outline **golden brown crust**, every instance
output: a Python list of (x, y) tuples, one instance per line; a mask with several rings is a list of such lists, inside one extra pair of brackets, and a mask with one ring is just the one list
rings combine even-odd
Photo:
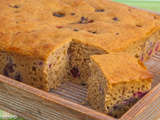
[(7, 49), (7, 51), (17, 53), (24, 55), (27, 55), (35, 57), (42, 59), (44, 59), (48, 58), (48, 54), (49, 55), (56, 49), (63, 44), (70, 41), (72, 39), (68, 39), (66, 31), (62, 31), (49, 29), (42, 29), (44, 30), (35, 31), (27, 33), (20, 33), (16, 35), (14, 35), (13, 39), (12, 37), (12, 41), (14, 41), (11, 46), (10, 45)]
[(44, 59), (61, 44), (69, 40), (76, 39), (80, 40), (85, 43), (94, 45), (103, 49), (109, 52), (113, 52), (118, 51), (126, 47), (132, 43), (147, 37), (159, 28), (160, 24), (159, 16), (140, 10), (124, 5), (110, 1), (104, 0), (44, 0), (35, 0), (31, 2), (30, 0), (1, 0), (0, 9), (0, 38), (0, 49), (4, 51), (10, 51), (41, 58)]
[(100, 67), (105, 75), (107, 79), (109, 84), (112, 85), (122, 83), (135, 81), (136, 82), (141, 81), (147, 79), (148, 81), (152, 81), (153, 75), (149, 73), (145, 67), (144, 67), (143, 63), (139, 63), (136, 58), (127, 53), (120, 52), (118, 53), (114, 53), (102, 55), (94, 55), (90, 57), (100, 66)]

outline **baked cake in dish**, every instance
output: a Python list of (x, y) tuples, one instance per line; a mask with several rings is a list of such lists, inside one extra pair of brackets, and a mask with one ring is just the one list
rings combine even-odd
[(87, 84), (88, 78), (91, 74), (91, 70), (89, 67), (90, 59), (90, 55), (98, 55), (119, 52), (127, 52), (144, 62), (145, 61), (159, 50), (160, 32), (160, 17), (157, 15), (125, 5), (107, 0), (32, 0), (34, 1), (26, 0), (1, 0), (0, 9), (0, 73), (4, 75), (23, 82), (38, 88), (48, 91), (52, 88), (55, 88), (65, 81), (71, 80), (73, 82), (80, 84)]
[(149, 73), (143, 63), (139, 60), (127, 53), (121, 52), (117, 53), (113, 53), (104, 55), (95, 55), (91, 56), (91, 64), (90, 64), (92, 72), (91, 76), (89, 79), (88, 84), (89, 86), (87, 94), (87, 100), (93, 108), (99, 111), (118, 118), (122, 116), (130, 107), (146, 94), (151, 88), (152, 74)]

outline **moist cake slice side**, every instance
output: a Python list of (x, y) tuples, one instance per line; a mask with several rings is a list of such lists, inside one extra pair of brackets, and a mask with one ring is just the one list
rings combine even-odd
[[(45, 29), (43, 30), (35, 31), (28, 33), (20, 33), (16, 35), (14, 35), (12, 39), (14, 42), (10, 46), (5, 49), (7, 50), (0, 51), (0, 60), (1, 60), (0, 64), (1, 68), (0, 69), (0, 73), (6, 76), (35, 87), (48, 91), (53, 88), (55, 89), (56, 87), (61, 85), (61, 83), (68, 80), (67, 75), (69, 67), (69, 58), (67, 54), (67, 53), (71, 40), (65, 36), (66, 34), (62, 32), (58, 32), (57, 30)], [(59, 35), (57, 34), (61, 34), (61, 36)]]
[(120, 117), (132, 106), (141, 98), (151, 89), (152, 74), (149, 73), (146, 69), (142, 62), (138, 60), (132, 56), (127, 53), (123, 53), (121, 52), (119, 53), (114, 53), (103, 55), (97, 55), (91, 56), (91, 64), (90, 64), (92, 72), (91, 76), (88, 82), (89, 87), (88, 89), (87, 96), (87, 100), (94, 109), (107, 114), (118, 118)]

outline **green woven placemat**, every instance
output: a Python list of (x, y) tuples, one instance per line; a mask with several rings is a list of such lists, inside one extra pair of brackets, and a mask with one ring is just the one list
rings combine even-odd
[[(137, 7), (146, 9), (160, 12), (160, 0), (112, 0), (120, 3), (128, 4), (126, 5), (128, 5)], [(19, 118), (15, 115), (13, 115), (2, 110), (0, 110), (0, 120), (25, 120), (21, 118)]]

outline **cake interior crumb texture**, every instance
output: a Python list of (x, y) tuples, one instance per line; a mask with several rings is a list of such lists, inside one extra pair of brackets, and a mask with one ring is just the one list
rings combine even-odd
[(91, 76), (91, 70), (89, 66), (90, 62), (90, 55), (99, 55), (120, 52), (127, 52), (144, 62), (157, 52), (160, 48), (159, 46), (160, 36), (160, 16), (125, 5), (108, 0), (41, 0), (36, 0), (32, 1), (28, 0), (1, 0), (0, 9), (0, 63), (1, 66), (0, 73), (6, 76), (28, 84), (46, 91), (61, 85), (61, 83), (70, 80), (75, 83), (86, 85), (89, 77)]
[(103, 54), (108, 54), (102, 49), (98, 48), (94, 46), (89, 45), (81, 43), (81, 42), (74, 40), (73, 40), (70, 45), (69, 49), (68, 50), (68, 54), (70, 57), (69, 63), (70, 67), (69, 80), (73, 81), (72, 82), (80, 84), (85, 85), (87, 84), (88, 78), (91, 74), (91, 71), (89, 66), (90, 60), (90, 55)]
[[(152, 77), (153, 77), (147, 70), (143, 63), (139, 61), (132, 56), (126, 53), (120, 53), (113, 53), (105, 55), (97, 55), (91, 56), (92, 59), (90, 64), (92, 72), (91, 76), (89, 79), (88, 84), (89, 86), (87, 94), (87, 100), (94, 109), (107, 114), (114, 117), (119, 118), (132, 106), (141, 98), (151, 89), (151, 85)], [(104, 61), (100, 63), (99, 61)], [(125, 57), (127, 57), (127, 61), (126, 59)]]

